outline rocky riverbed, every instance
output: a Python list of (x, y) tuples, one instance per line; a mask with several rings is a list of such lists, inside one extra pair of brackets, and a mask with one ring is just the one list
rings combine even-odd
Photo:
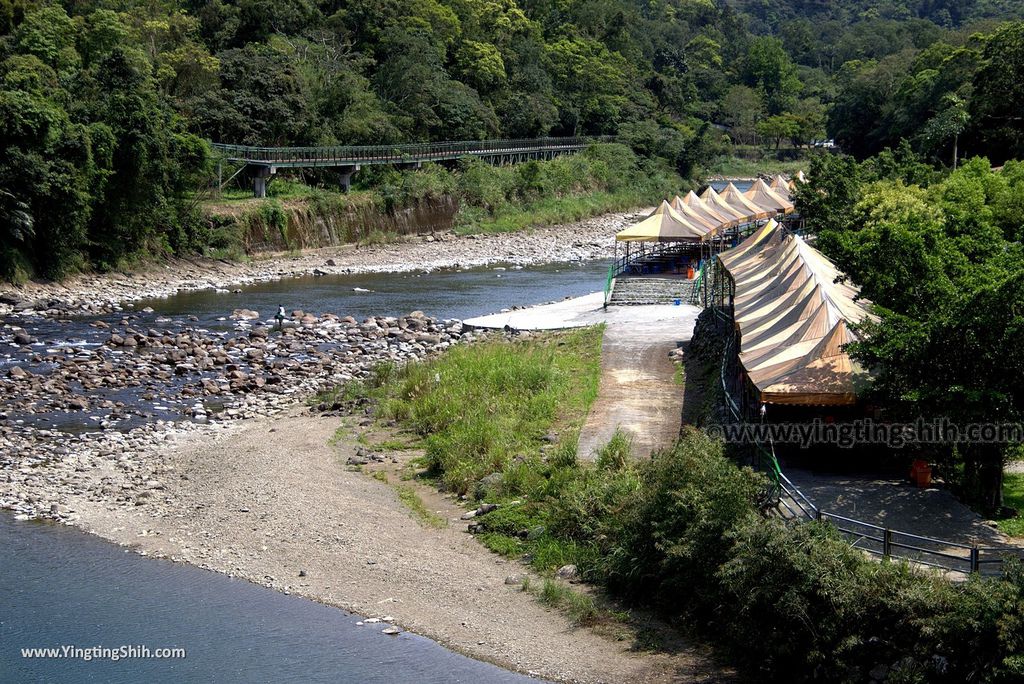
[[(198, 429), (216, 430), (219, 423), (275, 413), (324, 387), (363, 377), (381, 362), (407, 363), (442, 351), (453, 344), (476, 338), (457, 321), (437, 321), (417, 311), (403, 317), (369, 318), (361, 321), (328, 313), (316, 315), (294, 310), (279, 331), (260, 322), (253, 311), (235, 310), (235, 333), (216, 333), (179, 324), (160, 329), (136, 327), (130, 314), (114, 325), (96, 322), (108, 335), (104, 344), (90, 349), (71, 347), (33, 356), (35, 372), (19, 364), (8, 367), (0, 379), (0, 508), (13, 509), (19, 516), (75, 520), (75, 498), (126, 506), (140, 505), (162, 488), (163, 466), (150, 449), (178, 433)], [(74, 432), (45, 425), (68, 414), (79, 417)], [(0, 334), (0, 342), (28, 342), (7, 326)]]
[(440, 269), (477, 267), (497, 264), (526, 265), (607, 258), (611, 255), (615, 233), (645, 215), (646, 211), (611, 214), (574, 223), (519, 232), (460, 236), (450, 233), (421, 236), (390, 244), (370, 246), (346, 245), (308, 252), (300, 255), (265, 255), (244, 263), (200, 259), (192, 260), (177, 259), (132, 273), (113, 273), (76, 276), (60, 283), (29, 283), (22, 286), (0, 284), (0, 317), (14, 312), (58, 316), (106, 313), (120, 310), (124, 303), (170, 295), (176, 292), (201, 289), (228, 290), (247, 284), (310, 275), (385, 272), (427, 272)]
[[(298, 255), (277, 255), (242, 263), (178, 260), (130, 274), (113, 273), (76, 276), (61, 283), (0, 284), (0, 348), (11, 350), (0, 361), (0, 506), (23, 516), (75, 520), (74, 497), (141, 506), (161, 485), (161, 462), (150, 454), (153, 447), (183, 431), (217, 428), (225, 422), (278, 412), (325, 386), (362, 376), (381, 361), (405, 362), (421, 358), (473, 337), (458, 321), (437, 321), (417, 312), (406, 317), (374, 317), (359, 321), (336, 312), (309, 313), (294, 310), (280, 332), (271, 318), (240, 308), (230, 314), (230, 330), (204, 329), (195, 316), (161, 317), (149, 309), (135, 310), (132, 302), (188, 290), (227, 290), (258, 282), (321, 274), (425, 271), (495, 264), (519, 265), (607, 258), (616, 231), (638, 218), (635, 212), (608, 215), (566, 225), (508, 234), (458, 236), (449, 233), (423, 236), (398, 243), (368, 247), (344, 246)], [(53, 327), (39, 340), (26, 327), (30, 321)], [(81, 330), (88, 321), (87, 335), (66, 336), (67, 329)]]

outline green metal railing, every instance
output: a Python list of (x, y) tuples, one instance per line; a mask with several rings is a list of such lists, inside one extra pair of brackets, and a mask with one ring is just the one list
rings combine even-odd
[(614, 280), (618, 274), (617, 265), (613, 262), (608, 268), (604, 289), (603, 307), (607, 308), (612, 291)]
[(700, 292), (705, 276), (705, 272), (707, 268), (708, 258), (702, 261), (689, 298), (689, 303), (692, 305), (701, 305), (701, 300)]

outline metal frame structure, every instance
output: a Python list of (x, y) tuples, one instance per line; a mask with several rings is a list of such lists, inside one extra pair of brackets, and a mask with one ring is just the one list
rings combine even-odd
[(218, 183), (222, 187), (222, 166), (224, 162), (240, 164), (239, 172), (249, 168), (255, 197), (266, 196), (266, 185), (279, 169), (292, 168), (332, 168), (338, 171), (341, 190), (348, 192), (352, 176), (364, 166), (385, 164), (406, 167), (419, 167), (422, 163), (452, 161), (465, 157), (478, 158), (497, 165), (515, 164), (535, 159), (552, 159), (561, 155), (578, 153), (594, 143), (614, 141), (615, 136), (572, 137), (507, 140), (455, 141), (444, 142), (365, 146), (265, 147), (210, 143), (218, 158)]

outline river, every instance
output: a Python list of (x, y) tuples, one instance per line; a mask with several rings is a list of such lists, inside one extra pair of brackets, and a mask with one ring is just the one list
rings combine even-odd
[[(509, 306), (537, 304), (603, 289), (608, 264), (607, 260), (522, 267), (497, 267), (423, 273), (387, 273), (290, 278), (252, 285), (230, 292), (203, 290), (184, 292), (165, 298), (138, 301), (122, 312), (60, 321), (36, 317), (13, 320), (36, 340), (26, 349), (13, 343), (0, 345), (0, 370), (17, 365), (37, 375), (45, 375), (53, 369), (53, 354), (76, 355), (84, 359), (110, 337), (110, 330), (124, 321), (139, 330), (155, 329), (173, 335), (189, 329), (224, 337), (237, 330), (238, 323), (229, 318), (234, 309), (251, 309), (268, 321), (281, 305), (289, 312), (298, 309), (315, 314), (329, 313), (361, 319), (371, 316), (398, 316), (418, 310), (438, 319), (461, 319), (494, 312)], [(91, 389), (89, 395), (96, 401), (118, 402), (123, 405), (115, 429), (127, 431), (149, 421), (184, 419), (183, 408), (190, 403), (177, 396), (189, 377), (170, 377), (158, 389), (164, 401), (148, 401), (158, 388), (143, 384), (117, 384)], [(45, 398), (30, 406), (22, 396), (0, 396), (0, 409), (12, 422), (75, 433), (99, 429), (101, 414), (50, 408)], [(94, 327), (97, 322), (110, 327)]]
[[(250, 684), (258, 682), (486, 682), (511, 683), (535, 680), (450, 652), (431, 640), (406, 632), (393, 637), (382, 633), (383, 624), (356, 626), (360, 616), (195, 567), (143, 557), (87, 534), (51, 523), (21, 523), (0, 512), (0, 682), (103, 682), (111, 684), (143, 682), (208, 682)], [(79, 648), (137, 646), (186, 649), (184, 659), (138, 659), (24, 658), (21, 648), (58, 648), (67, 645)]]
[[(0, 681), (180, 682), (185, 681), (250, 682), (471, 682), (517, 682), (529, 679), (456, 654), (425, 638), (405, 633), (393, 637), (381, 633), (382, 624), (358, 626), (359, 616), (194, 567), (141, 557), (83, 532), (46, 523), (15, 522), (10, 515), (0, 514), (0, 657)], [(135, 304), (134, 325), (195, 326), (215, 331), (232, 329), (233, 322), (226, 318), (234, 308), (251, 308), (268, 318), (278, 306), (353, 316), (396, 315), (418, 309), (438, 318), (463, 318), (493, 312), (509, 306), (536, 304), (602, 289), (607, 265), (606, 261), (511, 269), (491, 268), (421, 274), (380, 274), (289, 279), (246, 287), (239, 292), (196, 291)], [(42, 319), (18, 320), (38, 341), (29, 355), (12, 345), (0, 352), (0, 362), (22, 365), (45, 374), (45, 367), (31, 357), (62, 346), (91, 347), (100, 344), (110, 333), (90, 326), (95, 317), (62, 323)], [(32, 659), (21, 657), (21, 648), (66, 646), (83, 648), (143, 645), (151, 649), (184, 647), (188, 657), (174, 660)], [(32, 415), (57, 427), (63, 424), (44, 413)], [(88, 424), (66, 423), (69, 430), (96, 429)], [(100, 319), (112, 324), (123, 317), (117, 313)], [(7, 411), (17, 411), (16, 398), (8, 398)], [(118, 397), (127, 402), (138, 401), (127, 391)]]

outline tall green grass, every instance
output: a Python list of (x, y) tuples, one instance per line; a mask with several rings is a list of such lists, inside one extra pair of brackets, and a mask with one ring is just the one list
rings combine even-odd
[(1009, 535), (1017, 537), (1024, 537), (1024, 473), (1005, 473), (1003, 485), (1004, 506), (1017, 510), (1017, 517), (999, 520), (998, 525), (1000, 530)]
[(559, 429), (567, 443), (574, 442), (587, 408), (596, 395), (600, 364), (600, 327), (523, 341), (494, 341), (472, 346), (455, 347), (436, 361), (406, 366), (381, 383), (384, 389), (379, 414), (401, 422), (424, 439), (427, 464), (447, 488), (460, 494), (469, 492), (479, 480), (497, 472), (509, 493), (527, 490), (535, 483), (535, 466), (540, 457), (545, 435), (553, 429)]

